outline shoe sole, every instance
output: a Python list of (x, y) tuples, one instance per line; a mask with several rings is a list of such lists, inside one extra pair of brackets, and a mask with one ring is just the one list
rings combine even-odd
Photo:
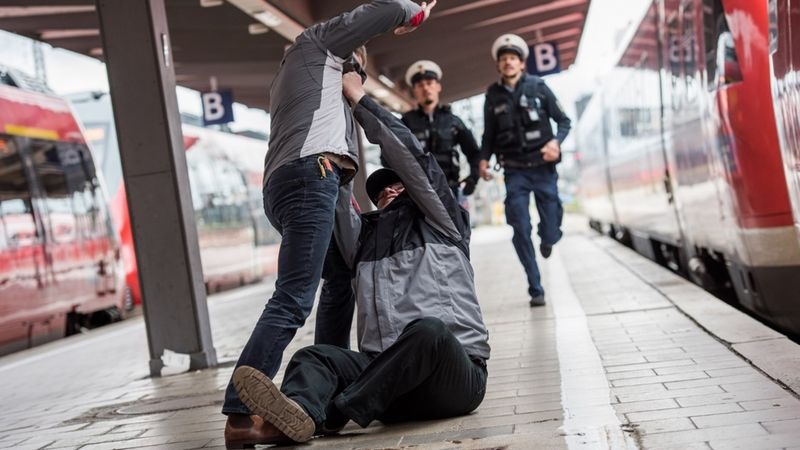
[(240, 399), (253, 413), (258, 415), (271, 424), (295, 442), (306, 442), (312, 438), (315, 428), (314, 423), (310, 416), (296, 403), (281, 393), (277, 386), (266, 376), (258, 370), (248, 366), (241, 366), (234, 371), (233, 382)]

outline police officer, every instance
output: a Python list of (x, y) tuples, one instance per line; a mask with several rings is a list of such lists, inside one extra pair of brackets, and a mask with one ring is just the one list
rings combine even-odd
[[(552, 246), (560, 240), (562, 233), (560, 229), (563, 213), (562, 205), (558, 196), (556, 164), (561, 161), (560, 146), (570, 130), (570, 121), (552, 92), (540, 78), (526, 73), (525, 65), (529, 52), (528, 44), (519, 36), (507, 34), (497, 38), (492, 47), (492, 54), (502, 79), (488, 88), (484, 104), (485, 129), (483, 137), (480, 166), (480, 174), (485, 180), (492, 179), (488, 169), (490, 156), (495, 155), (497, 164), (504, 169), (506, 188), (505, 210), (507, 222), (512, 226), (514, 233), (512, 241), (518, 256), (526, 272), (529, 284), (530, 306), (543, 306), (545, 299), (531, 236), (532, 230), (529, 206), (531, 191), (534, 195), (539, 218), (538, 233), (541, 240), (540, 251), (545, 259), (552, 253)], [(553, 134), (551, 119), (558, 124), (557, 134)]]
[[(479, 176), (478, 166), (480, 158), (480, 151), (473, 135), (460, 118), (453, 114), (449, 105), (441, 105), (439, 98), (442, 88), (442, 69), (435, 63), (428, 60), (420, 60), (411, 65), (406, 72), (405, 81), (410, 87), (418, 107), (404, 114), (401, 119), (422, 144), (423, 149), (433, 154), (446, 177), (455, 197), (459, 199), (459, 188), (463, 182), (463, 195), (470, 195), (474, 192)], [(465, 154), (470, 166), (470, 175), (461, 182), (460, 177), (460, 156), (456, 146)]]

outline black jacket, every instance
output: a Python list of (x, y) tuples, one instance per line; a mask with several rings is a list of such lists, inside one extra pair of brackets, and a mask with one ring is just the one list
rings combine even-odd
[(480, 159), (480, 151), (473, 135), (460, 118), (453, 114), (449, 105), (440, 105), (434, 111), (432, 121), (422, 108), (418, 108), (405, 113), (402, 117), (402, 121), (418, 139), (423, 149), (433, 154), (446, 176), (450, 187), (458, 186), (460, 175), (459, 156), (456, 145), (466, 157), (470, 166), (470, 177), (477, 181), (479, 174), (478, 166)]
[[(526, 165), (530, 167), (547, 163), (542, 158), (540, 150), (549, 141), (555, 137), (561, 143), (566, 137), (571, 127), (571, 122), (564, 112), (555, 96), (541, 78), (524, 73), (512, 92), (501, 82), (494, 83), (487, 90), (484, 108), (484, 132), (482, 142), (481, 159), (488, 160), (494, 153), (502, 165), (507, 162)], [(557, 134), (553, 136), (551, 120), (555, 121), (558, 126)]]

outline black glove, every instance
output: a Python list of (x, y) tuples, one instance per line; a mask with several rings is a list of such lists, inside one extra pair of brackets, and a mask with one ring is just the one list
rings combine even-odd
[(473, 194), (475, 190), (478, 181), (479, 180), (475, 177), (470, 176), (463, 180), (462, 181), (463, 185), (462, 190), (463, 195), (468, 196)]

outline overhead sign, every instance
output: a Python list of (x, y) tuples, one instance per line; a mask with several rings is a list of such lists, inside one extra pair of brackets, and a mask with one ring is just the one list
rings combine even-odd
[(556, 42), (547, 42), (530, 46), (530, 53), (527, 62), (527, 71), (533, 75), (542, 76), (561, 72), (557, 43)]
[(212, 125), (228, 123), (234, 121), (233, 110), (233, 96), (231, 90), (224, 91), (206, 92), (201, 94), (203, 109), (203, 121), (204, 125)]

